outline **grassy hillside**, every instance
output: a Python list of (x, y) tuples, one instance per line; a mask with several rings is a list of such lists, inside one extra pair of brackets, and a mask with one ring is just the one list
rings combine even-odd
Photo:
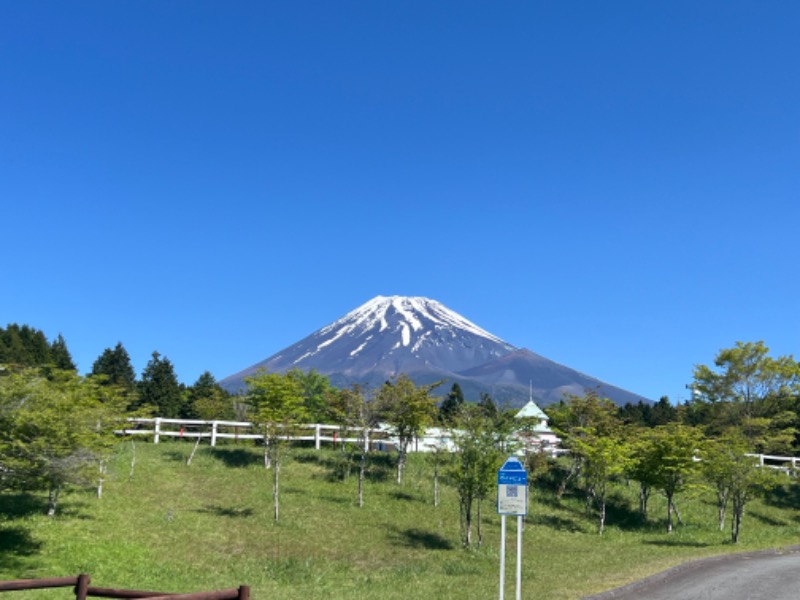
[[(184, 464), (192, 446), (188, 443), (137, 444), (134, 477), (129, 481), (131, 444), (121, 444), (113, 461), (102, 499), (89, 492), (67, 494), (56, 519), (45, 518), (43, 498), (0, 494), (0, 579), (70, 576), (89, 572), (95, 585), (181, 592), (251, 585), (254, 600), (363, 599), (405, 600), (409, 598), (480, 599), (497, 597), (499, 521), (492, 505), (485, 507), (485, 544), (480, 551), (464, 551), (460, 546), (457, 496), (445, 486), (440, 507), (433, 507), (431, 473), (423, 456), (412, 456), (403, 486), (394, 484), (391, 457), (379, 454), (366, 488), (364, 508), (356, 507), (356, 477), (341, 482), (335, 475), (336, 455), (330, 450), (298, 449), (282, 470), (281, 523), (272, 522), (271, 472), (265, 471), (257, 448), (245, 447), (201, 448), (190, 467)], [(670, 536), (663, 532), (664, 500), (654, 496), (649, 523), (641, 523), (634, 511), (636, 488), (621, 486), (613, 493), (605, 536), (597, 536), (594, 518), (585, 514), (582, 498), (566, 498), (558, 504), (546, 486), (534, 490), (524, 536), (523, 597), (574, 598), (612, 588), (694, 557), (796, 544), (800, 533), (797, 486), (778, 490), (770, 503), (754, 502), (747, 510), (739, 547), (728, 544), (729, 532), (715, 529), (715, 508), (709, 495), (677, 499), (686, 524)], [(515, 519), (509, 519), (508, 595), (513, 592)], [(13, 593), (8, 599), (69, 598), (67, 590)]]

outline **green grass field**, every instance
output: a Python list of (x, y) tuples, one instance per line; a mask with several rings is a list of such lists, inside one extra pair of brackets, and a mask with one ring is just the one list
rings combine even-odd
[[(281, 523), (272, 522), (272, 472), (264, 470), (259, 450), (248, 446), (201, 447), (189, 468), (185, 463), (192, 444), (175, 442), (156, 445), (137, 442), (135, 473), (129, 482), (131, 444), (121, 444), (111, 465), (101, 500), (91, 491), (67, 493), (54, 520), (45, 517), (44, 497), (0, 494), (0, 579), (59, 577), (89, 573), (95, 586), (185, 592), (251, 586), (254, 600), (364, 599), (403, 600), (410, 598), (481, 599), (498, 597), (500, 520), (492, 503), (484, 508), (484, 546), (468, 552), (460, 547), (458, 501), (453, 490), (444, 485), (440, 506), (434, 507), (430, 469), (422, 455), (411, 455), (403, 486), (396, 485), (390, 455), (377, 455), (366, 485), (364, 508), (356, 507), (356, 473), (344, 482), (335, 477), (336, 454), (331, 450), (296, 449), (281, 471)], [(768, 501), (754, 501), (747, 509), (739, 546), (731, 546), (728, 532), (716, 529), (716, 509), (709, 494), (677, 498), (685, 524), (670, 536), (664, 532), (665, 500), (654, 495), (648, 522), (643, 524), (636, 513), (636, 485), (618, 487), (610, 504), (606, 533), (598, 537), (594, 517), (586, 514), (581, 497), (566, 497), (558, 504), (546, 483), (532, 489), (530, 508), (524, 531), (523, 598), (573, 599), (612, 588), (693, 558), (722, 553), (789, 546), (800, 541), (799, 486), (780, 487)], [(507, 597), (513, 597), (516, 518), (509, 518)], [(12, 592), (8, 599), (68, 598), (72, 593), (63, 590)]]

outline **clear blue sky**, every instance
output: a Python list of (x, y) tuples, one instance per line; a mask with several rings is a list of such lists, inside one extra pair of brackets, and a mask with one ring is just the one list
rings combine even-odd
[(685, 399), (694, 364), (710, 364), (718, 350), (736, 342), (764, 340), (775, 355), (798, 354), (800, 175), (800, 4), (794, 0), (644, 1), (241, 1), (24, 2), (0, 0), (0, 189), (3, 259), (0, 281), (0, 325), (27, 323), (52, 338), (63, 334), (82, 374), (105, 349), (122, 341), (140, 374), (155, 349), (172, 361), (180, 380), (190, 385), (207, 369), (219, 379), (264, 359), (378, 295), (418, 295), (434, 298), (502, 339), (649, 398)]

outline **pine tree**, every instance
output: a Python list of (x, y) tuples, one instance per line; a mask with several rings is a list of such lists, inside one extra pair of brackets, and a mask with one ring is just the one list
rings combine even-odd
[(27, 325), (9, 324), (5, 331), (0, 330), (0, 364), (10, 364), (19, 366), (34, 367), (44, 366), (50, 364), (50, 346), (44, 334), (40, 331)]
[(214, 377), (209, 371), (205, 371), (187, 391), (187, 400), (182, 417), (187, 418), (197, 418), (207, 420), (233, 420), (235, 416), (232, 399), (229, 393), (220, 387)]
[(55, 341), (50, 345), (50, 362), (58, 369), (72, 371), (77, 371), (77, 367), (74, 363), (63, 336), (59, 332), (59, 334)]
[(91, 372), (91, 376), (105, 376), (105, 384), (112, 385), (120, 386), (127, 389), (132, 389), (135, 385), (135, 372), (130, 360), (129, 354), (123, 346), (121, 342), (118, 342), (114, 349), (106, 348), (94, 363)]
[(172, 363), (166, 357), (162, 358), (156, 350), (143, 372), (138, 386), (139, 392), (138, 406), (145, 405), (153, 406), (157, 410), (158, 416), (166, 418), (180, 418), (183, 401), (182, 387), (177, 380)]
[(463, 405), (465, 400), (460, 385), (456, 382), (454, 382), (450, 391), (442, 402), (439, 408), (439, 419), (442, 424), (449, 425), (453, 424), (457, 416), (460, 409)]

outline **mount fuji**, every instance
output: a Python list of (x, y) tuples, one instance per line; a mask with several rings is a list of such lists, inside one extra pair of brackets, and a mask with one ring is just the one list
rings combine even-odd
[(293, 368), (316, 371), (327, 376), (333, 385), (343, 387), (355, 383), (374, 388), (403, 372), (419, 385), (445, 380), (433, 393), (443, 394), (450, 390), (451, 384), (458, 381), (467, 400), (477, 400), (484, 391), (501, 404), (521, 407), (532, 395), (541, 406), (557, 402), (566, 394), (582, 395), (588, 390), (594, 390), (618, 404), (645, 402), (649, 400), (559, 364), (523, 348), (518, 348), (488, 332), (436, 301), (424, 297), (378, 296), (340, 318), (272, 356), (222, 380), (219, 385), (234, 393), (245, 389), (244, 379), (262, 369), (272, 372), (284, 372)]

